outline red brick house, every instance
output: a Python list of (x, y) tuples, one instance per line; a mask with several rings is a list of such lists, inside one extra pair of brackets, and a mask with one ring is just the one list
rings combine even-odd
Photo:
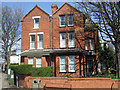
[[(96, 73), (98, 68), (97, 61), (98, 61), (97, 46), (96, 44), (97, 42), (98, 31), (89, 25), (85, 24), (90, 22), (86, 22), (85, 17), (81, 12), (67, 3), (64, 3), (59, 9), (56, 4), (52, 4), (51, 9), (52, 7), (52, 16), (51, 16), (43, 10), (36, 5), (30, 12), (23, 17), (22, 22), (21, 43), (21, 64), (31, 64), (35, 67), (42, 67), (53, 66), (53, 75), (56, 76), (64, 76), (68, 75), (73, 76), (85, 76), (89, 74), (94, 74)], [(87, 31), (87, 30), (91, 28), (91, 30)]]

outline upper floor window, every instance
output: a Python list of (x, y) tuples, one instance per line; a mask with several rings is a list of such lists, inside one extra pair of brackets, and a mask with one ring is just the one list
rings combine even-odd
[(69, 72), (75, 72), (75, 56), (69, 56)]
[(41, 67), (42, 62), (41, 64), (42, 61), (42, 58), (40, 57), (36, 57), (36, 67)]
[(30, 49), (35, 49), (35, 35), (30, 35)]
[(39, 20), (40, 16), (35, 16), (31, 18), (34, 19), (34, 29), (38, 29), (39, 27)]
[(66, 46), (66, 33), (60, 33), (60, 48), (65, 48)]
[(60, 15), (60, 24), (61, 28), (63, 26), (65, 26), (65, 15)]
[(85, 50), (88, 50), (88, 39), (86, 39), (85, 42)]
[(68, 15), (68, 26), (74, 26), (74, 24), (73, 15)]
[(68, 35), (68, 42), (69, 40), (68, 44), (69, 42), (69, 47), (75, 47), (74, 34), (74, 32), (70, 32)]
[(90, 39), (90, 46), (91, 50), (95, 50), (94, 49), (93, 39)]
[(39, 18), (35, 18), (34, 21), (34, 28), (39, 28)]
[(28, 60), (28, 64), (33, 64), (33, 57), (29, 57)]
[(42, 49), (43, 47), (43, 34), (38, 34), (38, 39), (36, 40), (38, 40), (37, 42), (38, 44), (37, 43), (38, 49)]
[(60, 72), (66, 72), (66, 56), (60, 56)]

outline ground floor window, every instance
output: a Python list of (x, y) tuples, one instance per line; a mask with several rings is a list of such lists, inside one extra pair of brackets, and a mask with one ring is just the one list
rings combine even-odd
[(75, 56), (69, 56), (68, 60), (69, 58), (69, 72), (75, 72)]
[(66, 56), (60, 56), (60, 72), (66, 72)]
[(28, 64), (32, 64), (33, 66), (33, 57), (29, 57), (28, 60)]
[(42, 58), (40, 57), (36, 57), (36, 67), (41, 67)]

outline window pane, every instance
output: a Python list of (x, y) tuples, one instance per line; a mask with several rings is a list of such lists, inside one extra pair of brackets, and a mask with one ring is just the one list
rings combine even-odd
[(74, 34), (75, 33), (69, 33), (69, 47), (75, 47)]
[(60, 46), (61, 48), (65, 48), (66, 46), (66, 33), (60, 33)]
[(66, 56), (60, 56), (60, 72), (66, 72)]
[(43, 48), (43, 34), (39, 34), (38, 37), (38, 48)]
[(34, 28), (39, 28), (39, 18), (35, 18), (34, 21)]
[(29, 57), (28, 60), (28, 64), (33, 64), (33, 58)]
[(31, 41), (35, 41), (35, 35), (31, 35)]
[(94, 50), (93, 41), (91, 38), (90, 43), (91, 50)]
[(36, 67), (41, 67), (41, 61), (42, 61), (41, 57), (37, 57), (36, 60)]
[(85, 50), (88, 50), (88, 40), (85, 40)]
[(30, 38), (31, 39), (30, 42), (30, 48), (35, 48), (35, 35), (31, 35)]
[(69, 56), (69, 72), (75, 72), (75, 56)]
[(73, 22), (73, 15), (69, 15), (71, 16), (68, 16), (68, 26), (73, 26), (74, 25)]
[(36, 18), (35, 21), (35, 23), (39, 23), (39, 18)]
[(60, 24), (61, 26), (65, 26), (65, 16), (60, 16)]

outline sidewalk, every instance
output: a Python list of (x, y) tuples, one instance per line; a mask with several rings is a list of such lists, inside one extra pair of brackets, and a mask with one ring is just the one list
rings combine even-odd
[[(7, 74), (0, 72), (0, 84), (2, 87), (3, 88), (16, 88), (16, 86), (14, 85), (9, 85), (9, 81), (7, 79)], [(0, 89), (1, 89), (1, 88), (0, 87)]]

